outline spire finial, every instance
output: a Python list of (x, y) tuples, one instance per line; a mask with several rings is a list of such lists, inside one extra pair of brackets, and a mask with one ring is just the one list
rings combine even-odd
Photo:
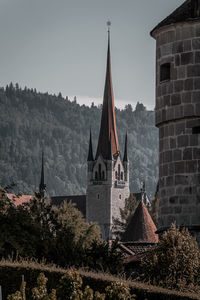
[(109, 20), (107, 21), (108, 33), (110, 32), (111, 21)]
[(109, 20), (107, 21), (108, 33), (108, 45), (110, 42), (110, 33), (111, 21)]

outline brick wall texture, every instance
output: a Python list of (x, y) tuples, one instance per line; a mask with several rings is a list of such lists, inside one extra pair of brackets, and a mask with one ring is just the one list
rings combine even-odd
[[(200, 21), (196, 22), (180, 23), (163, 27), (156, 31), (154, 35), (156, 39), (156, 125), (159, 129), (159, 215), (159, 228), (168, 227), (174, 220), (179, 225), (197, 228), (200, 226), (200, 134), (194, 132), (193, 127), (200, 127)], [(166, 63), (170, 63), (170, 79), (160, 82), (160, 66)]]

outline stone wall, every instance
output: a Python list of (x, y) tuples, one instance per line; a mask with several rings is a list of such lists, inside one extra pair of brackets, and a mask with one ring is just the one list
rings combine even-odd
[[(189, 226), (194, 226), (198, 227), (200, 224), (200, 22), (189, 22), (188, 23), (176, 24), (159, 28), (154, 34), (157, 42), (156, 53), (156, 124), (159, 129), (159, 229), (167, 227), (175, 220), (178, 225)], [(161, 66), (166, 63), (170, 65), (170, 77), (168, 80), (160, 81)]]

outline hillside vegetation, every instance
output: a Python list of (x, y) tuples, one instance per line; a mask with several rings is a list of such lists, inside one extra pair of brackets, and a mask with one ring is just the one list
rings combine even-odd
[[(41, 159), (41, 153), (43, 148), (45, 153), (45, 178), (48, 194), (53, 195), (62, 195), (83, 194), (86, 190), (87, 166), (87, 158), (89, 134), (90, 126), (92, 130), (93, 142), (93, 148), (95, 152), (99, 132), (101, 112), (101, 108), (94, 105), (90, 107), (84, 105), (80, 106), (75, 100), (71, 102), (68, 98), (64, 99), (60, 93), (58, 96), (45, 93), (40, 93), (35, 90), (26, 88), (22, 90), (18, 85), (14, 86), (11, 83), (8, 87), (0, 89), (0, 110), (1, 114), (0, 123), (0, 175), (1, 185), (6, 186), (14, 182), (16, 185), (12, 191), (17, 193), (20, 192), (25, 194), (32, 193), (38, 189), (40, 179)], [(135, 110), (132, 109), (131, 105), (127, 105), (123, 110), (116, 109), (116, 115), (118, 134), (121, 152), (123, 154), (125, 133), (128, 132), (128, 151), (130, 163), (130, 190), (135, 192), (140, 191), (141, 181), (145, 180), (148, 194), (154, 195), (157, 181), (158, 149), (158, 132), (154, 125), (154, 112), (146, 110), (142, 104), (138, 104)]]

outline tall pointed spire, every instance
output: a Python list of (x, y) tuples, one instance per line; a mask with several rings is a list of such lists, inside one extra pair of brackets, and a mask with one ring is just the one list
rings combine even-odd
[(110, 139), (111, 137), (112, 155), (116, 155), (119, 154), (119, 146), (116, 125), (115, 113), (114, 98), (112, 85), (111, 70), (110, 47), (110, 32), (109, 27), (111, 23), (109, 22), (107, 23), (108, 27), (108, 40), (107, 61), (106, 78), (105, 83), (103, 103), (101, 122), (101, 124), (98, 143), (96, 155), (96, 159), (101, 154), (105, 160), (109, 158), (110, 146)]
[(42, 150), (42, 159), (41, 174), (41, 178), (39, 187), (39, 191), (41, 196), (44, 197), (46, 188), (46, 186), (44, 182), (44, 153)]
[(125, 140), (124, 153), (123, 161), (126, 162), (128, 161), (127, 148), (127, 131), (126, 133)]
[(90, 130), (90, 135), (89, 146), (88, 157), (87, 161), (94, 161), (93, 152), (92, 142), (92, 138), (91, 129)]

